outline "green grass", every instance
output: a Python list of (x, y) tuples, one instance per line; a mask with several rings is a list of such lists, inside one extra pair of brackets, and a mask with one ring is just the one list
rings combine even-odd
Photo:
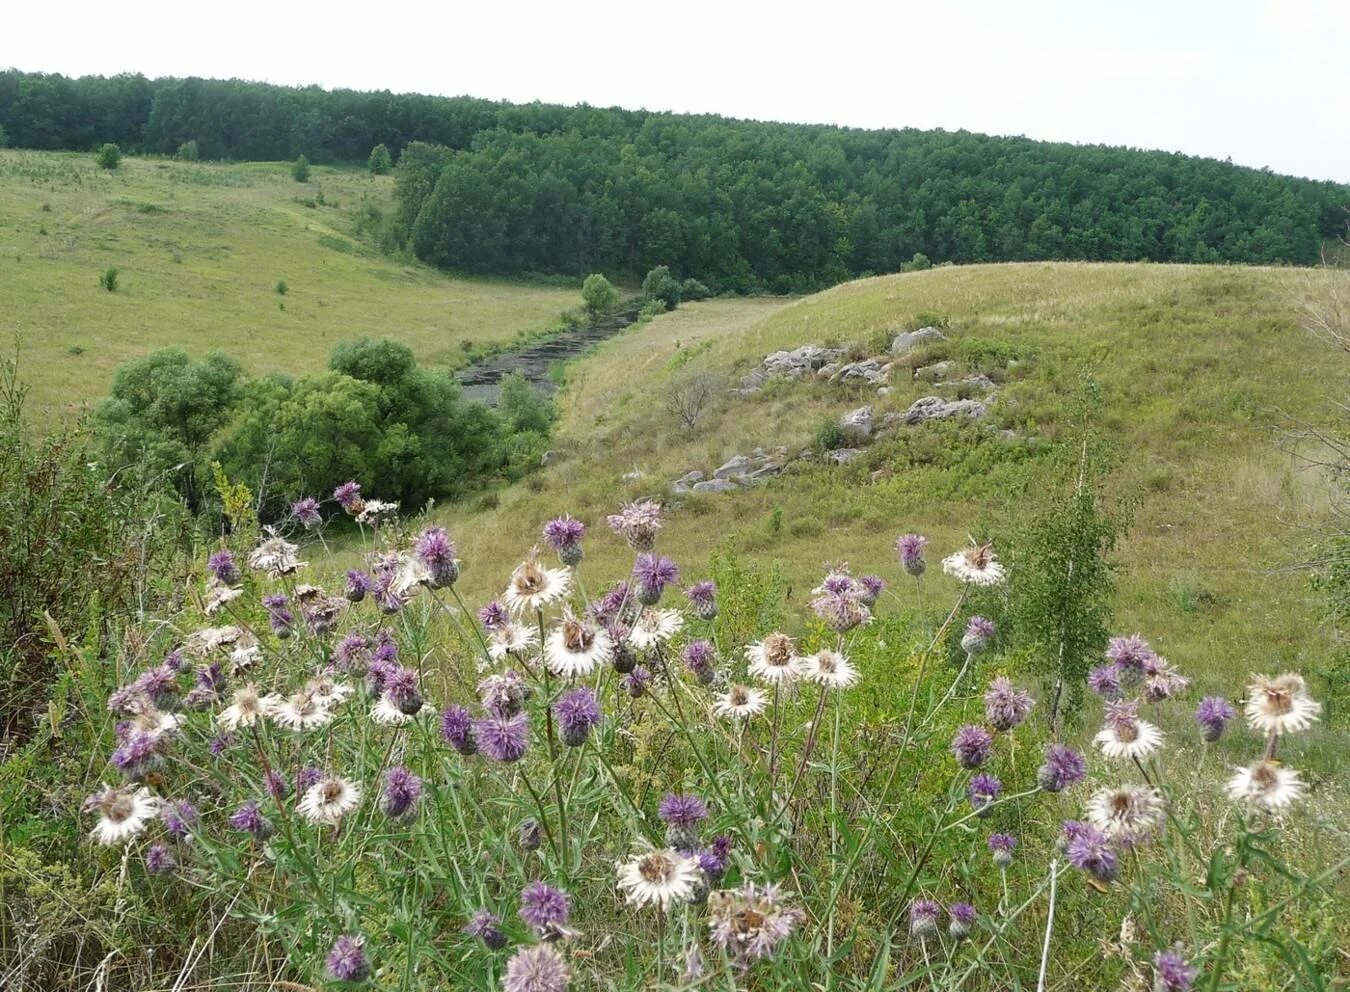
[[(91, 155), (0, 151), (0, 274), (9, 334), (18, 334), (22, 375), (31, 388), (30, 415), (44, 419), (52, 411), (98, 400), (118, 365), (157, 347), (179, 345), (195, 356), (219, 348), (239, 359), (251, 374), (309, 372), (322, 366), (334, 344), (363, 335), (389, 336), (409, 344), (423, 362), (454, 365), (464, 362), (464, 342), (486, 348), (556, 322), (558, 312), (579, 302), (579, 288), (451, 277), (419, 264), (384, 256), (355, 234), (357, 215), (369, 206), (392, 209), (392, 178), (315, 166), (308, 185), (291, 179), (289, 163), (213, 164), (125, 158), (115, 173), (97, 168)], [(99, 287), (99, 275), (112, 266), (119, 270), (117, 290), (110, 293)], [(275, 289), (283, 279), (289, 288), (283, 297)]]
[[(1051, 442), (1064, 433), (1069, 399), (1081, 370), (1089, 369), (1101, 388), (1100, 422), (1119, 459), (1109, 487), (1115, 496), (1140, 498), (1132, 527), (1118, 554), (1117, 627), (1142, 632), (1208, 691), (1236, 694), (1247, 672), (1291, 668), (1317, 672), (1335, 650), (1335, 634), (1321, 620), (1325, 606), (1301, 573), (1289, 572), (1328, 517), (1324, 482), (1276, 449), (1286, 415), (1324, 423), (1332, 416), (1327, 387), (1345, 367), (1299, 327), (1294, 312), (1308, 281), (1350, 276), (1268, 269), (1134, 265), (1028, 264), (950, 268), (858, 281), (805, 299), (718, 301), (689, 305), (600, 345), (593, 357), (570, 367), (557, 439), (561, 460), (522, 483), (438, 513), (459, 541), (466, 563), (464, 585), (476, 595), (498, 591), (513, 558), (536, 541), (541, 522), (565, 510), (604, 531), (604, 516), (626, 497), (669, 497), (667, 482), (692, 469), (710, 471), (733, 454), (785, 444), (795, 451), (809, 444), (815, 424), (869, 401), (881, 412), (902, 409), (933, 388), (901, 379), (890, 397), (824, 384), (779, 384), (750, 399), (719, 397), (694, 433), (683, 431), (663, 406), (668, 382), (697, 370), (722, 376), (729, 385), (770, 351), (811, 343), (889, 342), (892, 329), (943, 318), (952, 344), (919, 358), (920, 362), (950, 354), (979, 368), (991, 356), (1020, 355), (1019, 364), (994, 374), (1004, 379), (990, 424), (1042, 439), (1029, 445), (1007, 444), (977, 430), (907, 428), (844, 469), (800, 464), (769, 484), (742, 493), (684, 498), (671, 515), (660, 544), (695, 579), (711, 552), (730, 541), (753, 558), (781, 565), (798, 606), (828, 563), (849, 562), (856, 571), (879, 571), (910, 606), (916, 594), (895, 566), (890, 544), (906, 530), (929, 534), (938, 557), (959, 546), (971, 531), (997, 533), (1035, 498)], [(628, 555), (614, 541), (592, 540), (590, 569), (621, 575)], [(1338, 737), (1324, 729), (1306, 739), (1332, 765)]]

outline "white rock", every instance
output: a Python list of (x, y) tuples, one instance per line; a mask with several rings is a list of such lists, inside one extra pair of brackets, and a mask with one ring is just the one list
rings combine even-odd
[(927, 326), (911, 332), (901, 333), (893, 339), (890, 350), (893, 355), (903, 355), (924, 344), (947, 340), (946, 336), (935, 327)]

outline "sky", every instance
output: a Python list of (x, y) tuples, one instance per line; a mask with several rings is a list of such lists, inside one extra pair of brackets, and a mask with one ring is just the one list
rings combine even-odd
[(180, 0), (64, 1), (9, 4), (0, 38), (0, 66), (77, 75), (127, 72), (253, 79), (281, 83), (637, 108), (867, 127), (937, 128), (1180, 151), (1296, 175), (1350, 181), (1350, 0), (1001, 0), (754, 2), (691, 0), (667, 4), (630, 2), (519, 3), (508, 0), (305, 3), (251, 0), (206, 4)]

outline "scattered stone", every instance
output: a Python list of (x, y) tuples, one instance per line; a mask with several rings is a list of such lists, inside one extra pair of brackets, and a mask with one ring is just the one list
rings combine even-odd
[(964, 378), (947, 381), (939, 384), (941, 388), (966, 388), (984, 391), (990, 391), (996, 388), (996, 383), (985, 374), (978, 374)]
[(818, 378), (823, 381), (827, 381), (833, 378), (843, 366), (837, 362), (831, 362), (818, 369), (816, 374)]
[(805, 345), (791, 351), (779, 351), (766, 356), (760, 367), (742, 377), (740, 395), (746, 395), (747, 390), (752, 393), (762, 388), (774, 376), (797, 380), (842, 357), (844, 353), (842, 349), (829, 349), (816, 345)]
[(913, 375), (915, 379), (925, 380), (934, 382), (944, 379), (955, 367), (955, 363), (949, 359), (916, 369)]
[(744, 479), (749, 482), (758, 482), (764, 479), (782, 473), (782, 466), (773, 462), (769, 462), (761, 467), (749, 473)]
[(893, 429), (905, 423), (906, 413), (892, 411), (884, 414), (877, 428), (878, 432)]
[(715, 479), (701, 481), (693, 485), (690, 491), (694, 493), (721, 493), (733, 491), (738, 487), (733, 482), (727, 479)]
[(989, 406), (987, 402), (970, 399), (946, 400), (939, 396), (927, 396), (916, 400), (904, 414), (904, 422), (908, 424), (918, 424), (933, 420), (949, 419), (962, 416), (978, 420), (987, 414)]
[(831, 377), (832, 381), (843, 382), (850, 382), (863, 381), (873, 385), (882, 384), (885, 380), (885, 374), (881, 371), (882, 363), (875, 359), (867, 359), (862, 361), (847, 364), (842, 366)]
[(870, 404), (849, 412), (841, 417), (839, 425), (844, 438), (855, 442), (866, 440), (872, 434), (873, 426), (873, 412)]
[(861, 449), (849, 448), (842, 448), (827, 452), (825, 456), (826, 460), (841, 465), (845, 464), (857, 457), (861, 453)]
[(890, 350), (893, 355), (903, 355), (922, 345), (932, 342), (947, 340), (946, 336), (935, 327), (927, 326), (911, 332), (901, 333), (893, 339)]
[(736, 455), (714, 471), (713, 475), (714, 479), (728, 479), (746, 475), (751, 469), (750, 459), (743, 455)]
[(680, 485), (691, 486), (699, 481), (703, 481), (705, 477), (703, 472), (696, 470), (691, 470), (674, 482), (674, 485)]
[(623, 482), (635, 482), (640, 481), (645, 477), (645, 473), (640, 470), (634, 470), (623, 474), (622, 479)]
[(555, 449), (551, 449), (542, 453), (540, 461), (542, 466), (547, 466), (557, 461), (561, 456), (561, 452)]
[(890, 395), (893, 391), (890, 386), (882, 386), (877, 389), (877, 397), (884, 397)]

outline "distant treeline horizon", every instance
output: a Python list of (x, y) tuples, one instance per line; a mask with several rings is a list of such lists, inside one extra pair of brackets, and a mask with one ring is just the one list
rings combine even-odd
[(1292, 177), (1176, 153), (982, 135), (962, 131), (876, 130), (735, 120), (726, 117), (541, 104), (518, 105), (475, 98), (300, 88), (234, 80), (59, 75), (0, 71), (0, 126), (12, 145), (33, 149), (90, 150), (107, 141), (133, 153), (172, 155), (191, 141), (202, 159), (365, 163), (376, 145), (385, 145), (397, 161), (398, 212), (387, 224), (388, 238), (442, 268), (481, 273), (642, 273), (661, 264), (721, 291), (804, 291), (863, 275), (944, 262), (1066, 260), (1315, 264), (1325, 241), (1346, 233), (1350, 185)]

